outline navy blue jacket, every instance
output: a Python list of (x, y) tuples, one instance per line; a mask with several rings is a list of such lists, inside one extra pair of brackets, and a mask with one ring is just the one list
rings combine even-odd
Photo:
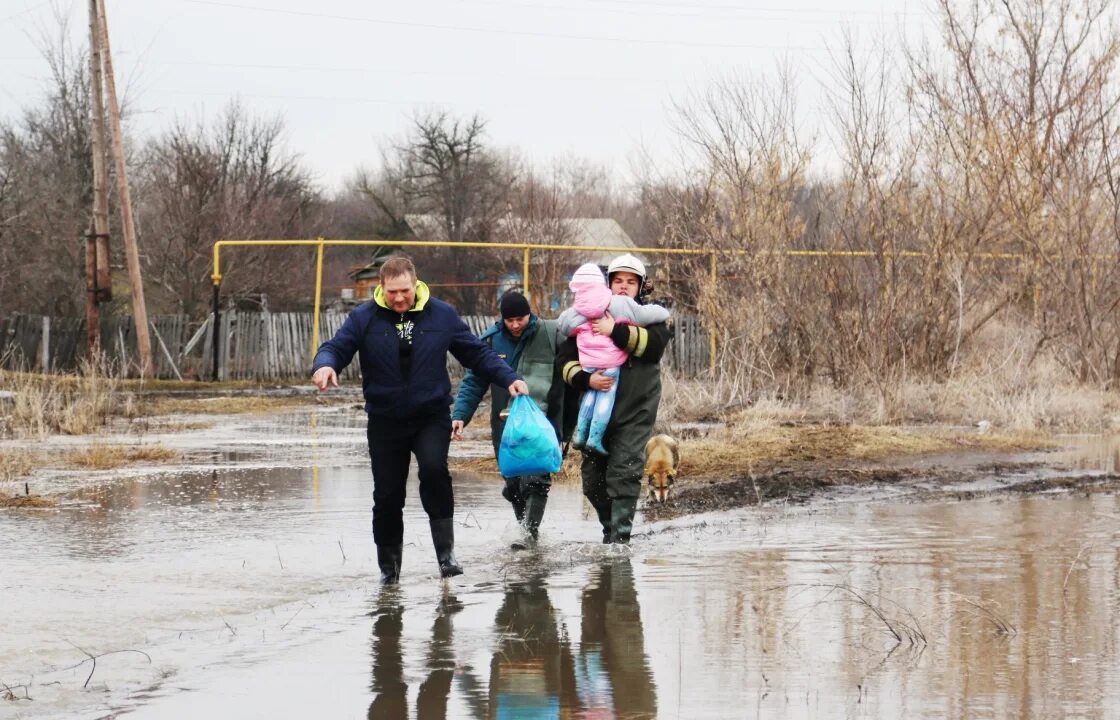
[[(416, 301), (412, 309), (401, 315), (387, 306), (377, 292), (375, 299), (354, 309), (335, 336), (321, 345), (314, 360), (312, 372), (329, 365), (338, 373), (348, 366), (356, 352), (359, 356), (366, 410), (369, 415), (385, 418), (403, 418), (447, 411), (452, 402), (451, 384), (446, 365), (448, 351), (463, 365), (496, 384), (508, 386), (521, 377), (509, 365), (473, 334), (451, 305), (431, 297), (427, 285), (418, 281)], [(406, 377), (401, 368), (397, 324), (412, 322), (411, 368)]]

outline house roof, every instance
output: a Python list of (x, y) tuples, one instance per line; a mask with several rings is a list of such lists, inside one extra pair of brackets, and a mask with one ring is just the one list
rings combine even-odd
[(375, 261), (367, 265), (354, 267), (346, 275), (352, 280), (356, 281), (361, 279), (372, 278), (379, 279), (380, 275), (380, 271), (381, 261)]
[[(564, 227), (561, 232), (553, 228), (536, 230), (531, 221), (516, 217), (506, 217), (498, 221), (496, 234), (500, 242), (520, 242), (574, 245), (588, 248), (611, 247), (636, 248), (635, 244), (616, 220), (612, 218), (568, 218), (559, 220)], [(446, 240), (447, 236), (442, 218), (433, 214), (411, 214), (405, 216), (405, 220), (416, 237), (423, 240)], [(604, 251), (596, 253), (589, 253), (582, 261), (606, 265), (619, 251)]]

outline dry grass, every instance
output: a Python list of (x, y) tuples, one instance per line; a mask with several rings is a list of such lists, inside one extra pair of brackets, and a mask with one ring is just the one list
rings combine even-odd
[(153, 462), (165, 462), (178, 459), (181, 454), (176, 450), (158, 445), (135, 446), (95, 444), (88, 447), (68, 452), (65, 456), (64, 463), (71, 467), (100, 470), (117, 468), (136, 463)]
[(114, 392), (119, 381), (104, 364), (85, 364), (79, 374), (63, 375), (43, 375), (0, 370), (0, 386), (15, 393), (10, 409), (0, 416), (0, 435), (14, 435), (20, 437), (45, 437), (51, 434), (84, 434), (96, 431), (114, 414), (117, 402)]
[(0, 508), (40, 508), (53, 507), (58, 504), (57, 500), (52, 498), (36, 495), (19, 495), (11, 496), (0, 494)]
[(170, 433), (209, 429), (213, 427), (216, 423), (209, 421), (158, 420), (145, 420), (144, 429), (147, 432), (153, 432)]
[(0, 451), (0, 480), (11, 481), (30, 476), (35, 470), (76, 468), (81, 469), (104, 470), (144, 463), (163, 463), (179, 459), (183, 455), (177, 450), (160, 445), (127, 445), (95, 443), (88, 446), (61, 452), (56, 451), (50, 452), (34, 449), (15, 449)]
[(742, 475), (783, 464), (802, 462), (878, 461), (963, 450), (1013, 451), (1049, 448), (1055, 445), (1047, 434), (1035, 432), (983, 433), (942, 428), (909, 428), (825, 425), (803, 426), (765, 425), (755, 423), (730, 426), (705, 438), (681, 441), (682, 477)]
[(119, 385), (122, 390), (154, 392), (193, 391), (220, 392), (234, 390), (252, 390), (269, 389), (299, 385), (307, 385), (311, 382), (308, 378), (294, 379), (290, 381), (278, 380), (263, 381), (259, 380), (234, 380), (218, 382), (183, 380), (147, 379), (130, 378), (121, 380)]
[(266, 397), (242, 396), (231, 397), (223, 396), (210, 398), (166, 397), (156, 398), (139, 402), (130, 413), (139, 416), (151, 416), (181, 414), (219, 414), (266, 413), (319, 404), (319, 398), (310, 398), (306, 396)]
[(20, 449), (0, 450), (0, 480), (11, 481), (28, 475), (37, 466), (36, 457), (32, 452)]
[[(0, 370), (0, 388), (14, 392), (14, 399), (0, 402), (0, 432), (0, 436), (43, 438), (53, 434), (88, 434), (98, 431), (113, 417), (139, 418), (157, 415), (267, 413), (305, 406), (312, 403), (352, 402), (352, 398), (295, 396), (275, 397), (246, 396), (194, 397), (150, 397), (143, 393), (183, 390), (220, 391), (261, 389), (277, 387), (277, 383), (262, 384), (257, 381), (210, 383), (121, 379), (103, 363), (84, 366), (78, 374), (49, 375)], [(166, 428), (171, 431), (198, 429), (211, 426), (203, 423), (167, 423)]]

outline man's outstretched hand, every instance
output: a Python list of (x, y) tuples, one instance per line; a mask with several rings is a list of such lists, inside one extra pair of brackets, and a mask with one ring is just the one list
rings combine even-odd
[(507, 388), (511, 396), (523, 395), (529, 395), (529, 390), (527, 383), (523, 380), (520, 379), (515, 381)]
[(337, 374), (333, 368), (329, 367), (320, 367), (313, 375), (313, 382), (320, 391), (325, 391), (331, 386), (338, 387), (338, 381)]

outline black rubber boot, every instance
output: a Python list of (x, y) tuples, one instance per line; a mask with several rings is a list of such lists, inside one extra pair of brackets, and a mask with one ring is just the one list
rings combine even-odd
[(438, 520), (430, 520), (431, 531), (437, 559), (440, 569), (441, 577), (446, 578), (461, 575), (464, 571), (455, 558), (453, 553), (454, 543), (454, 521), (450, 518)]
[(378, 564), (381, 571), (381, 577), (380, 581), (382, 585), (394, 585), (398, 583), (402, 559), (402, 545), (396, 545), (392, 546), (384, 545), (377, 545), (377, 554)]
[(539, 536), (539, 529), (547, 503), (547, 494), (532, 493), (526, 496), (526, 508), (523, 526), (525, 531), (525, 539), (514, 542), (511, 547), (516, 550), (528, 549), (537, 543)]
[(547, 494), (541, 494), (535, 493), (529, 495), (526, 500), (525, 527), (531, 538), (536, 541), (539, 535), (539, 528), (541, 524), (547, 503)]
[(616, 497), (612, 499), (609, 542), (617, 544), (629, 544), (638, 499), (634, 497)]
[(612, 502), (609, 498), (599, 505), (592, 504), (602, 527), (603, 537), (603, 544), (610, 543), (611, 530)]
[(505, 478), (505, 486), (502, 491), (502, 496), (510, 502), (513, 507), (515, 517), (518, 522), (522, 522), (524, 517), (526, 504), (519, 491), (520, 483), (520, 478)]

